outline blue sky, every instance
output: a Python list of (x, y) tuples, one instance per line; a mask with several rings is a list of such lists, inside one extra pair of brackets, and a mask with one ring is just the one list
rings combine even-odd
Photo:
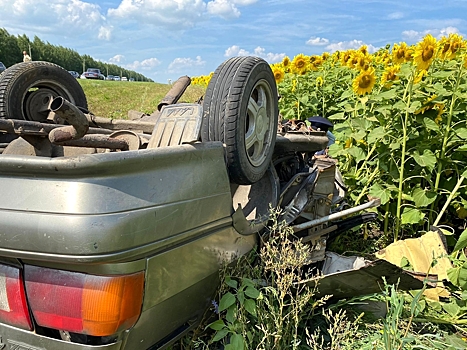
[(195, 76), (208, 74), (229, 57), (239, 55), (254, 55), (262, 57), (270, 63), (279, 62), (286, 55), (292, 58), (301, 52), (308, 55), (360, 47), (363, 43), (368, 46), (371, 52), (387, 45), (404, 41), (410, 44), (418, 42), (427, 32), (437, 37), (451, 33), (458, 33), (467, 37), (467, 0), (410, 0), (406, 1), (380, 0), (339, 1), (335, 0), (314, 1), (308, 0), (1, 0), (0, 27), (4, 28), (11, 34), (25, 34), (32, 39), (36, 35), (44, 41), (73, 49), (80, 54), (87, 54), (101, 61), (114, 63), (142, 74), (158, 82), (166, 83), (169, 79), (173, 81), (182, 75)]

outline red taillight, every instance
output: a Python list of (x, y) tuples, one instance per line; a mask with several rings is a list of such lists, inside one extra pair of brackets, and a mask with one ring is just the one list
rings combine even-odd
[(139, 317), (142, 305), (144, 278), (143, 272), (128, 275), (108, 276), (99, 276), (73, 272), (57, 270), (25, 265), (25, 279), (26, 291), (30, 307), (37, 324), (46, 327), (78, 333), (99, 336), (107, 336), (132, 327)]
[(0, 265), (0, 322), (28, 330), (32, 330), (32, 323), (30, 318), (26, 301), (24, 287), (20, 269), (18, 268), (5, 265)]

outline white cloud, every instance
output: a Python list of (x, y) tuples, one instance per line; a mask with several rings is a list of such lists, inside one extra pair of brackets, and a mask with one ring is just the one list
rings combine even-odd
[(417, 41), (422, 37), (426, 34), (424, 34), (413, 30), (402, 31), (402, 36), (404, 40), (413, 40)]
[(200, 0), (123, 0), (117, 8), (108, 10), (108, 14), (109, 18), (114, 18), (138, 22), (157, 26), (173, 28), (188, 28), (193, 26), (202, 16), (206, 10), (206, 5), (204, 1)]
[(404, 13), (400, 12), (395, 12), (391, 13), (386, 17), (390, 20), (395, 20), (404, 18)]
[(351, 49), (359, 49), (362, 45), (366, 45), (368, 49), (368, 52), (373, 53), (377, 51), (379, 49), (372, 45), (366, 44), (363, 41), (359, 40), (353, 40), (351, 41), (341, 42), (329, 44), (326, 48), (328, 50), (332, 52), (339, 51), (345, 51)]
[(197, 56), (195, 60), (191, 58), (177, 58), (175, 59), (169, 64), (168, 69), (171, 72), (175, 72), (180, 71), (186, 68), (189, 68), (199, 66), (204, 66), (206, 62), (202, 60), (200, 56)]
[(248, 51), (243, 49), (236, 45), (233, 45), (225, 50), (224, 57), (243, 56), (256, 56), (260, 57), (264, 59), (270, 63), (280, 62), (287, 55), (284, 53), (266, 53), (265, 49), (259, 46), (254, 49), (253, 54)]
[(237, 5), (243, 6), (247, 6), (255, 3), (259, 1), (257, 0), (233, 0), (231, 1)]
[(238, 8), (238, 6), (246, 6), (251, 5), (257, 2), (259, 0), (212, 0), (207, 3), (207, 11), (209, 14), (221, 17), (225, 19), (236, 18), (240, 17), (241, 13)]
[[(112, 26), (107, 25), (105, 17), (101, 13), (100, 7), (96, 4), (79, 0), (2, 0), (1, 6), (2, 16), (0, 20), (0, 26), (9, 26), (18, 28), (25, 31), (30, 31), (38, 33), (59, 33), (63, 36), (66, 35), (85, 34), (92, 38), (97, 38), (105, 40), (109, 39), (113, 30)], [(7, 18), (4, 14), (9, 14)]]
[(124, 62), (124, 56), (120, 54), (118, 54), (113, 57), (109, 59), (109, 61), (110, 63), (119, 64), (123, 62)]
[(307, 45), (316, 46), (323, 46), (328, 44), (329, 42), (329, 40), (325, 38), (315, 37), (311, 37), (306, 43)]
[(436, 36), (439, 39), (444, 36), (449, 36), (449, 34), (460, 34), (459, 30), (455, 27), (445, 27), (447, 28), (442, 28)]
[(150, 58), (142, 61), (135, 61), (131, 64), (125, 65), (125, 68), (132, 70), (136, 70), (140, 69), (145, 70), (150, 70), (161, 64), (160, 60), (156, 58)]
[(241, 56), (248, 56), (249, 54), (249, 52), (243, 49), (240, 49), (240, 47), (236, 45), (234, 45), (226, 49), (224, 56), (226, 57)]
[(224, 18), (236, 18), (240, 17), (240, 12), (233, 2), (232, 2), (228, 0), (214, 0), (207, 3), (207, 9), (208, 13)]
[(101, 26), (99, 29), (98, 39), (105, 40), (109, 41), (111, 38), (111, 36), (113, 28), (112, 26), (107, 27)]
[(421, 40), (428, 34), (430, 34), (439, 39), (444, 36), (449, 36), (447, 35), (456, 33), (459, 34), (459, 30), (455, 27), (450, 26), (440, 29), (431, 29), (423, 31), (417, 31), (413, 30), (403, 31), (402, 34), (403, 39), (417, 42)]

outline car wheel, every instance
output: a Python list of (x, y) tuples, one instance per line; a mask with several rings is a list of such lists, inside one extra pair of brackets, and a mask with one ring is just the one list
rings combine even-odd
[(68, 71), (59, 66), (52, 63), (40, 61), (33, 61), (19, 63), (7, 69), (0, 77), (0, 118), (20, 119), (41, 122), (47, 119), (49, 112), (48, 104), (51, 99), (61, 96), (78, 107), (87, 108), (87, 100), (81, 85), (71, 75)]
[(226, 146), (227, 165), (231, 182), (242, 185), (252, 184), (260, 180), (268, 169), (273, 154), (276, 137), (278, 117), (278, 95), (275, 80), (271, 69), (268, 63), (259, 57), (234, 57), (221, 64), (214, 73), (207, 88), (203, 104), (204, 112), (201, 133), (201, 141), (222, 141)]

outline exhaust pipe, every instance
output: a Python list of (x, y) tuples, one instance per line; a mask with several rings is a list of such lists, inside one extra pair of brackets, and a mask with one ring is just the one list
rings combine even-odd
[(88, 132), (89, 124), (87, 119), (83, 112), (82, 112), (74, 105), (62, 97), (56, 97), (49, 102), (49, 109), (56, 114), (56, 116), (66, 121), (71, 125), (53, 129), (49, 134), (49, 139), (52, 144), (56, 144), (79, 139), (83, 137)]
[(160, 102), (157, 108), (159, 112), (161, 110), (163, 106), (173, 104), (177, 102), (191, 83), (191, 78), (187, 76), (182, 76), (176, 81), (166, 95)]

